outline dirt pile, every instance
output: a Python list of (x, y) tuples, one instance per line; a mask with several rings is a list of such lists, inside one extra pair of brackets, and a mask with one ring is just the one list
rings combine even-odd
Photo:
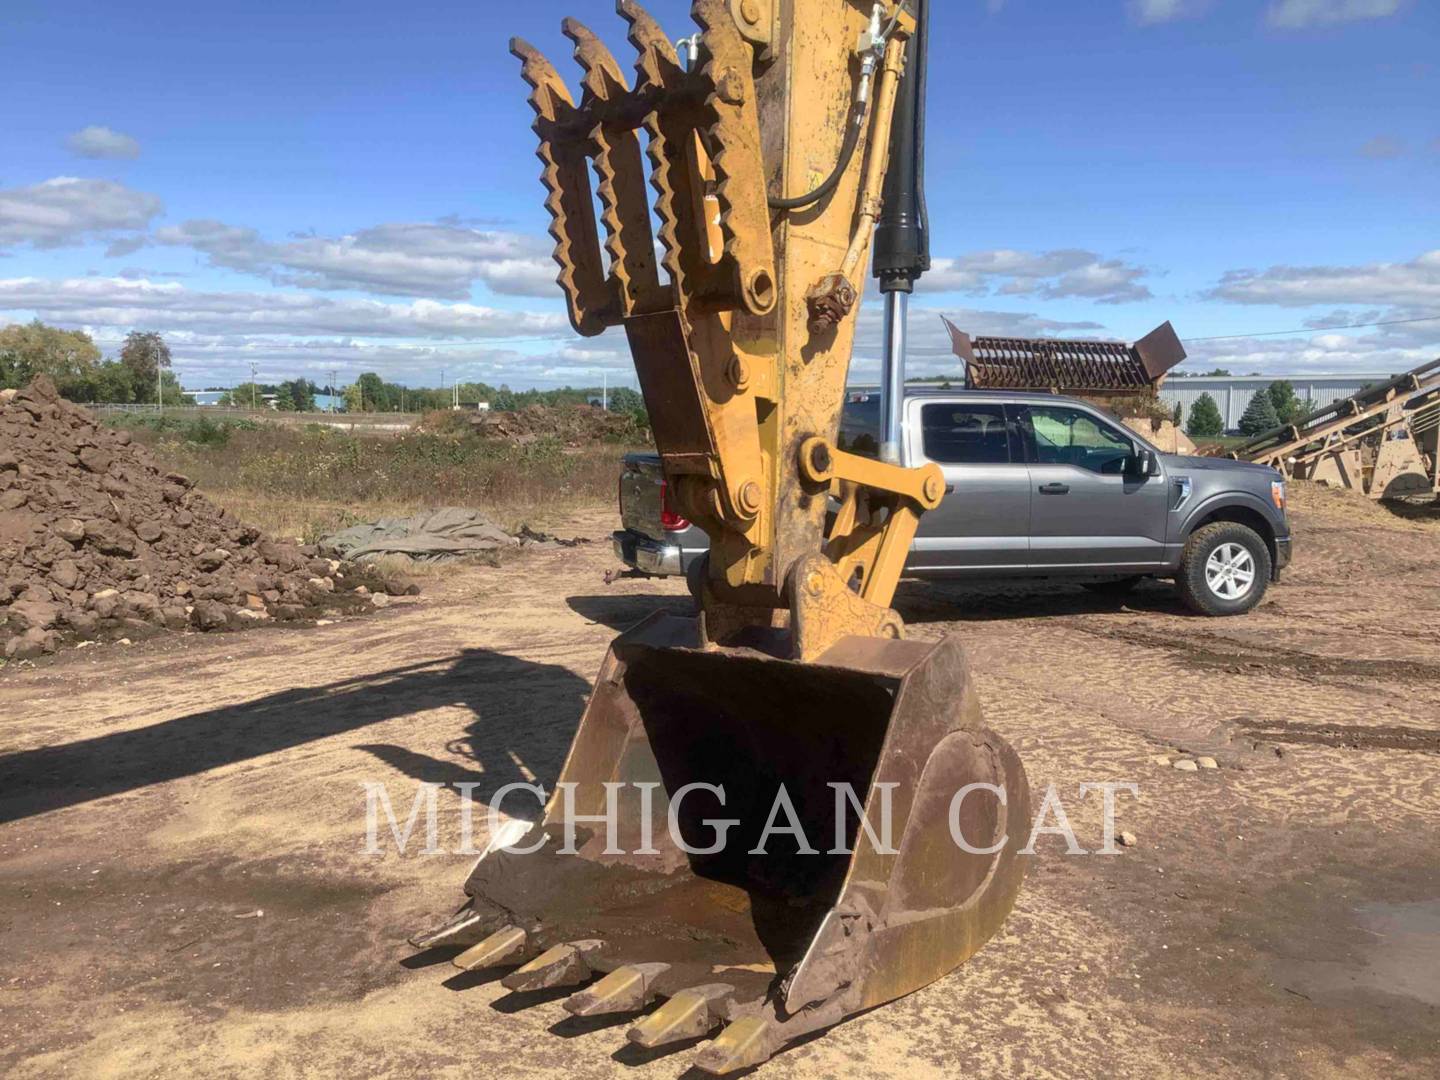
[(232, 630), (269, 620), (306, 618), (328, 609), (365, 606), (370, 584), (354, 574), (340, 574), (340, 564), (315, 557), (314, 550), (272, 541), (199, 495), (185, 476), (163, 472), (127, 432), (106, 429), (86, 410), (59, 398), (51, 381), (41, 377), (24, 390), (0, 392), (0, 643), (7, 659), (26, 658), (54, 651), (62, 641), (143, 636), (163, 630)]
[(497, 411), (479, 412), (468, 415), (473, 431), (480, 437), (502, 439), (522, 444), (545, 438), (559, 439), (565, 446), (579, 446), (596, 442), (643, 441), (647, 437), (630, 414), (606, 411), (592, 406), (554, 407), (533, 405), (514, 411)]

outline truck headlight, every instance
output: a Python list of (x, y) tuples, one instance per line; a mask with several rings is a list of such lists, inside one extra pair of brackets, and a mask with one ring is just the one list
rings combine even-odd
[(1286, 486), (1284, 481), (1272, 481), (1271, 486), (1271, 491), (1272, 501), (1276, 508), (1282, 511), (1286, 509), (1287, 498), (1286, 493)]

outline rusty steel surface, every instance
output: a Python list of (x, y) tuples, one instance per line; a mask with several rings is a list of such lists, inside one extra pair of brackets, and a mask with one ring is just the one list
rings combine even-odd
[[(416, 947), (465, 947), (453, 962), (468, 971), (507, 963), (512, 990), (576, 986), (566, 1008), (578, 1016), (657, 1010), (635, 1024), (629, 1040), (649, 1049), (716, 1032), (693, 1063), (716, 1075), (755, 1066), (794, 1040), (928, 984), (964, 962), (998, 930), (1018, 895), (1029, 789), (1017, 754), (983, 723), (960, 644), (908, 642), (891, 600), (920, 516), (944, 495), (939, 467), (908, 469), (847, 454), (835, 447), (867, 263), (888, 164), (892, 116), (916, 17), (896, 0), (693, 0), (698, 37), (677, 47), (638, 3), (617, 0), (636, 54), (632, 80), (584, 24), (564, 20), (582, 78), (576, 95), (533, 45), (512, 41), (530, 94), (560, 283), (578, 334), (624, 326), (675, 505), (712, 537), (697, 618), (655, 617), (619, 637), (607, 657), (541, 822), (481, 857), (466, 883), (467, 902), (451, 919), (410, 939)], [(768, 827), (780, 797), (789, 799), (813, 848)], [(836, 785), (852, 792), (873, 830), (890, 821), (892, 848), (838, 809)], [(957, 811), (966, 849), (950, 833), (952, 799), (969, 785), (987, 785)], [(715, 850), (700, 851), (713, 818), (734, 821)], [(832, 494), (842, 509), (826, 522)]]
[(1158, 389), (1167, 373), (1186, 358), (1186, 352), (1168, 321), (1132, 345), (1103, 341), (1009, 338), (968, 335), (942, 317), (951, 335), (953, 351), (966, 365), (968, 385), (975, 389), (1027, 390), (1114, 395), (1146, 393)]

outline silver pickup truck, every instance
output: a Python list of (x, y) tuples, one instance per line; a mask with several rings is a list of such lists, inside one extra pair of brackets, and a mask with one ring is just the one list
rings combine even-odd
[[(1173, 579), (1187, 605), (1203, 615), (1238, 615), (1254, 607), (1290, 560), (1292, 547), (1283, 477), (1272, 468), (1232, 460), (1166, 454), (1095, 406), (1077, 399), (1046, 394), (907, 388), (903, 412), (902, 462), (909, 466), (931, 461), (941, 466), (948, 484), (943, 504), (923, 517), (906, 566), (906, 577), (924, 578), (1041, 576), (1072, 579), (1100, 591), (1125, 591), (1147, 577)], [(625, 458), (619, 496), (623, 529), (614, 534), (615, 553), (631, 567), (657, 576), (701, 573), (709, 542), (703, 531), (678, 516), (668, 503), (658, 455), (633, 453)], [(854, 392), (847, 398), (839, 441), (842, 449), (873, 454), (878, 445), (880, 399), (877, 393)]]

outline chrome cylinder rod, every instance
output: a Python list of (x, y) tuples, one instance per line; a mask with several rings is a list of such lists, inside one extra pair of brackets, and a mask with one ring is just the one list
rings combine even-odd
[(886, 311), (884, 323), (880, 437), (880, 457), (883, 462), (901, 464), (901, 449), (908, 306), (909, 293), (897, 290), (885, 294)]

